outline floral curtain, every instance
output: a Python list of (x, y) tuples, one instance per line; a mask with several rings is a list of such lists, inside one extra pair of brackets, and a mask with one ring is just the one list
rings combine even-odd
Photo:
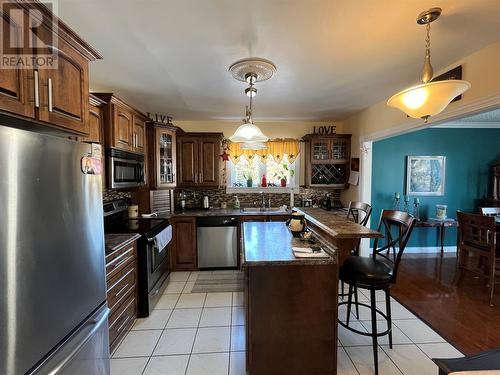
[(262, 160), (271, 154), (276, 162), (281, 161), (284, 154), (287, 154), (290, 162), (293, 163), (299, 153), (299, 141), (295, 139), (276, 139), (266, 142), (267, 149), (258, 150), (248, 150), (240, 148), (240, 143), (236, 143), (228, 142), (227, 146), (231, 161), (236, 164), (238, 162), (238, 158), (243, 155), (248, 159), (251, 159), (255, 156), (259, 156)]

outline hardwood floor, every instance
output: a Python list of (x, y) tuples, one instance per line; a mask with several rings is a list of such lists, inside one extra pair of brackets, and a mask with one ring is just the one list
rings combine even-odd
[(490, 308), (488, 300), (488, 289), (484, 280), (475, 278), (467, 272), (458, 287), (454, 283), (456, 272), (456, 258), (454, 254), (449, 254), (442, 258), (438, 255), (430, 254), (408, 254), (403, 256), (400, 266), (397, 283), (391, 290), (392, 296), (430, 325), (448, 341), (454, 345), (465, 354), (469, 354), (500, 347), (500, 285), (497, 286), (493, 302), (494, 306)]

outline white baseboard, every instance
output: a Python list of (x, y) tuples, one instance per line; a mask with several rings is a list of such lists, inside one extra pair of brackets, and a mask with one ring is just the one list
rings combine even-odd
[[(432, 246), (430, 247), (407, 247), (404, 252), (407, 253), (440, 253), (441, 249), (439, 246)], [(455, 253), (457, 249), (456, 246), (445, 246), (442, 250), (446, 253), (451, 252)]]

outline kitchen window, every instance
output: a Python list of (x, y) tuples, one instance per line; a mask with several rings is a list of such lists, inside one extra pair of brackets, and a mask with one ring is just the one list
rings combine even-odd
[[(262, 190), (279, 192), (284, 190), (297, 189), (299, 185), (299, 170), (300, 162), (298, 152), (298, 141), (272, 141), (268, 142), (268, 149), (255, 151), (241, 150), (233, 144), (229, 144), (230, 150), (230, 159), (227, 165), (227, 188), (233, 192), (263, 191)], [(262, 187), (262, 178), (265, 174), (267, 187)], [(282, 151), (286, 150), (295, 154), (289, 154)]]

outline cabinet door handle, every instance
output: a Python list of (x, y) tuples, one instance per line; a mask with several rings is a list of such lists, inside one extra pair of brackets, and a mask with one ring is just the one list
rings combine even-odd
[(53, 112), (53, 108), (52, 91), (52, 79), (50, 78), (48, 78), (48, 106), (49, 112)]
[(34, 92), (35, 100), (35, 107), (39, 108), (40, 106), (39, 86), (39, 74), (37, 70), (35, 70), (34, 73), (34, 86), (35, 94)]

